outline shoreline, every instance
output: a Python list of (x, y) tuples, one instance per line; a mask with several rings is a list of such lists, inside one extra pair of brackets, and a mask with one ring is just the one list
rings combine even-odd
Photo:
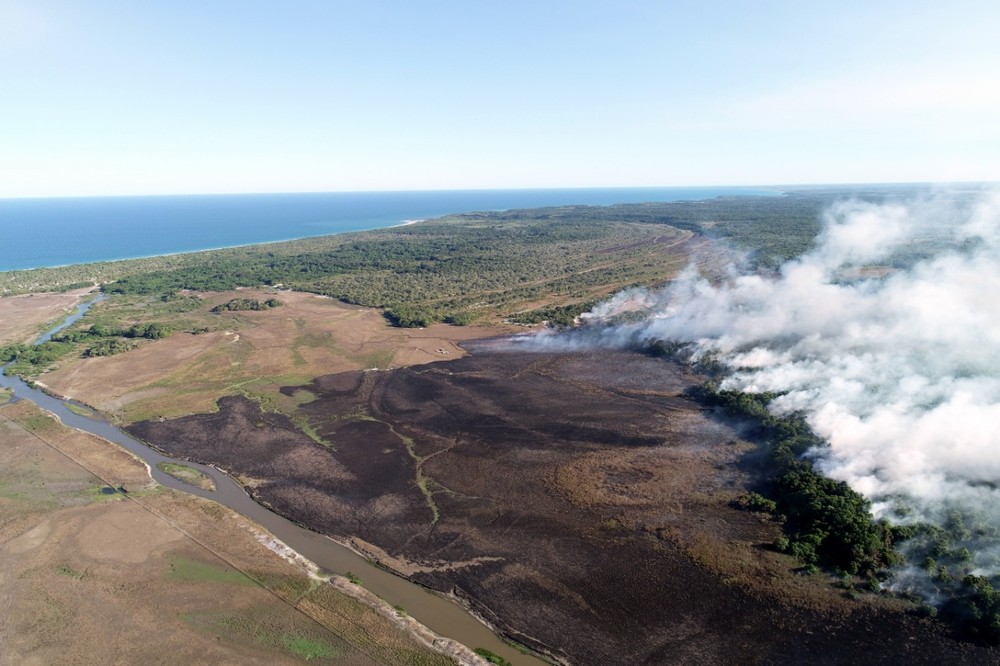
[[(444, 216), (475, 212), (571, 206), (610, 206), (623, 204), (665, 203), (706, 200), (724, 196), (776, 197), (784, 195), (784, 189), (776, 186), (710, 186), (539, 188), (364, 192), (179, 195), (152, 195), (93, 197), (52, 197), (0, 198), (0, 214), (9, 208), (14, 232), (48, 222), (50, 217), (58, 214), (84, 225), (88, 216), (66, 215), (66, 201), (84, 207), (93, 206), (95, 201), (107, 203), (112, 206), (146, 204), (153, 215), (152, 225), (185, 219), (193, 212), (183, 207), (169, 216), (176, 202), (187, 200), (222, 201), (256, 200), (253, 208), (201, 211), (225, 224), (259, 212), (261, 205), (265, 213), (294, 200), (312, 197), (331, 198), (328, 208), (306, 211), (298, 218), (307, 222), (271, 218), (268, 224), (278, 230), (277, 237), (232, 243), (207, 241), (200, 247), (162, 251), (155, 249), (111, 257), (75, 258), (48, 264), (21, 266), (0, 266), (0, 273), (18, 272), (180, 255), (262, 245), (398, 227)], [(346, 228), (310, 234), (308, 226), (343, 224)], [(88, 225), (92, 232), (99, 235), (119, 231), (101, 223)], [(125, 214), (111, 208), (110, 221), (120, 224)], [(290, 228), (306, 231), (285, 236), (279, 230)], [(15, 248), (13, 255), (38, 256)], [(63, 210), (37, 211), (50, 204)], [(174, 230), (183, 236), (189, 229), (181, 225)], [(132, 217), (147, 214), (143, 211), (126, 211)]]
[(406, 220), (402, 223), (385, 226), (370, 227), (319, 234), (292, 237), (236, 244), (152, 254), (130, 256), (84, 261), (54, 265), (35, 266), (28, 268), (8, 268), (0, 267), (0, 274), (27, 273), (34, 271), (53, 270), (85, 266), (170, 257), (254, 247), (335, 236), (351, 233), (367, 232), (400, 227), (425, 221), (425, 219), (418, 220)]

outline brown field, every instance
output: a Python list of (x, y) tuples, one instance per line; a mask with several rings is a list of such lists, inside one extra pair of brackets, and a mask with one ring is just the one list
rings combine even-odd
[(69, 314), (72, 310), (92, 288), (86, 288), (60, 293), (44, 293), (0, 298), (0, 346), (15, 343), (30, 343), (52, 323)]
[[(66, 428), (25, 401), (0, 407), (0, 606), (0, 664), (54, 664), (58, 663), (257, 664), (422, 664), (443, 666), (455, 662), (419, 644), (388, 615), (345, 595), (267, 548), (268, 535), (241, 517), (212, 502), (165, 489), (150, 481), (144, 466), (122, 450), (96, 438)], [(110, 484), (124, 484), (129, 495), (101, 492)]]
[(795, 560), (769, 550), (779, 527), (760, 516), (731, 508), (729, 501), (748, 487), (750, 470), (742, 463), (748, 446), (729, 425), (714, 420), (681, 394), (699, 378), (670, 363), (636, 354), (612, 352), (564, 354), (505, 351), (478, 342), (474, 354), (451, 362), (379, 372), (350, 372), (320, 377), (308, 386), (287, 387), (288, 395), (307, 389), (314, 398), (299, 409), (309, 425), (330, 447), (318, 446), (284, 415), (261, 415), (258, 404), (240, 397), (224, 398), (218, 414), (132, 425), (131, 432), (173, 454), (215, 464), (258, 480), (251, 492), (274, 509), (317, 530), (346, 539), (390, 567), (429, 587), (455, 594), (508, 635), (566, 662), (580, 664), (772, 664), (997, 663), (998, 650), (954, 641), (941, 624), (912, 615), (901, 601), (836, 588), (828, 577), (797, 575)]
[[(214, 411), (216, 399), (224, 395), (247, 394), (275, 409), (292, 412), (297, 404), (282, 397), (279, 387), (306, 383), (318, 375), (361, 369), (398, 367), (459, 357), (464, 354), (458, 342), (497, 334), (508, 329), (438, 325), (423, 329), (392, 328), (378, 310), (347, 305), (326, 297), (296, 292), (278, 292), (284, 306), (264, 311), (209, 313), (210, 308), (234, 298), (270, 298), (274, 291), (243, 290), (204, 295), (204, 304), (196, 311), (182, 315), (193, 328), (209, 328), (209, 333), (176, 333), (164, 339), (146, 342), (139, 348), (118, 356), (63, 359), (58, 368), (38, 378), (51, 391), (86, 403), (125, 422)], [(99, 308), (117, 307), (111, 302), (100, 304)]]

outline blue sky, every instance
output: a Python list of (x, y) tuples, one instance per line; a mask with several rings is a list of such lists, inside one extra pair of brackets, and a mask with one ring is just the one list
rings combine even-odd
[(160, 193), (622, 186), (755, 185), (803, 183), (1000, 180), (1000, 2), (711, 2), (465, 1), (460, 2), (208, 1), (0, 0), (0, 197)]

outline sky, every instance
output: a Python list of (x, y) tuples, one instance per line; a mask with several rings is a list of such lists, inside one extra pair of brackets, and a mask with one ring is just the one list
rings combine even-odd
[(901, 182), (1000, 181), (1000, 3), (970, 0), (829, 2), (733, 1), (415, 1), (99, 0), (0, 0), (0, 197), (201, 193)]

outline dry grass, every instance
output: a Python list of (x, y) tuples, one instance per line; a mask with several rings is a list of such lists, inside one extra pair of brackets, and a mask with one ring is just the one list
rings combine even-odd
[(437, 325), (424, 329), (402, 329), (391, 327), (377, 310), (345, 305), (332, 299), (307, 293), (281, 292), (282, 306), (264, 311), (209, 313), (211, 307), (237, 297), (266, 299), (274, 292), (243, 290), (204, 295), (204, 303), (197, 311), (184, 313), (184, 320), (194, 328), (210, 328), (203, 334), (177, 333), (118, 356), (64, 359), (58, 368), (39, 377), (42, 384), (58, 394), (77, 399), (126, 422), (214, 411), (216, 400), (223, 395), (246, 394), (264, 403), (268, 408), (291, 412), (297, 405), (278, 393), (279, 387), (306, 383), (316, 376), (357, 369), (397, 367), (459, 357), (465, 353), (456, 344), (464, 340), (496, 335), (508, 329)]
[[(0, 561), (0, 664), (101, 663), (183, 663), (268, 664), (309, 662), (322, 664), (451, 663), (448, 659), (423, 647), (398, 628), (377, 620), (375, 610), (347, 600), (327, 585), (318, 583), (299, 567), (289, 563), (260, 543), (261, 530), (218, 504), (154, 486), (142, 464), (123, 451), (96, 438), (65, 428), (26, 402), (0, 407)], [(98, 492), (111, 479), (131, 487), (128, 497)], [(357, 635), (359, 622), (369, 629), (364, 636)], [(62, 453), (72, 455), (96, 475)]]
[(51, 324), (69, 314), (73, 308), (91, 288), (85, 288), (62, 293), (44, 293), (0, 298), (0, 346), (15, 343), (30, 343)]

